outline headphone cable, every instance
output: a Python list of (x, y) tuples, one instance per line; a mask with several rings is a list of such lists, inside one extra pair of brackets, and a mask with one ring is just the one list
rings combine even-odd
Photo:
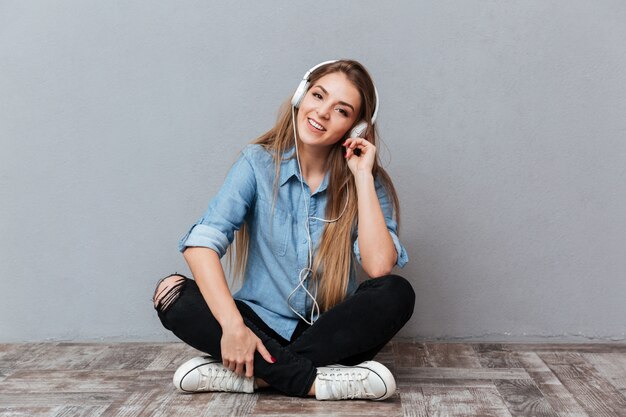
[[(318, 281), (315, 282), (314, 295), (310, 292), (305, 283), (309, 276), (309, 274), (313, 272), (311, 268), (312, 264), (312, 240), (310, 234), (309, 219), (315, 219), (323, 222), (332, 223), (337, 221), (341, 218), (347, 207), (349, 198), (348, 189), (346, 186), (346, 203), (340, 215), (336, 219), (330, 220), (309, 216), (309, 210), (303, 184), (303, 176), (299, 158), (298, 143), (295, 119), (295, 110), (293, 106), (291, 108), (296, 154), (300, 176), (301, 187), (306, 213), (306, 217), (305, 228), (307, 233), (308, 245), (308, 256), (307, 260), (308, 266), (300, 270), (298, 285), (292, 291), (287, 298), (287, 302), (290, 309), (299, 317), (311, 326), (320, 312), (320, 309), (316, 299), (318, 288)], [(312, 301), (310, 321), (301, 315), (297, 310), (293, 308), (290, 301), (294, 294), (301, 287)]]

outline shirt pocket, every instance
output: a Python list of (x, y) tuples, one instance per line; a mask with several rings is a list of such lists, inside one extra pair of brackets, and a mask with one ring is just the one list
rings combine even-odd
[(276, 206), (272, 216), (272, 210), (271, 203), (260, 199), (257, 202), (257, 216), (256, 223), (258, 228), (259, 234), (258, 238), (265, 242), (275, 255), (280, 256), (285, 256), (289, 242), (289, 239), (292, 233), (292, 215), (288, 212)]

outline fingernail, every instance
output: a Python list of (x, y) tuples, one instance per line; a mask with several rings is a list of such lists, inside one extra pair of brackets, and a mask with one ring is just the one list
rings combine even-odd
[(276, 358), (275, 359), (272, 355), (271, 358), (272, 363), (275, 363), (277, 361)]

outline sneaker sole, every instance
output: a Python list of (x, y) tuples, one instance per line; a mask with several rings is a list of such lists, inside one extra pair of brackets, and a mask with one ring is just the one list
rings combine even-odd
[(187, 375), (199, 367), (208, 364), (212, 363), (221, 362), (219, 360), (215, 359), (210, 356), (203, 356), (199, 357), (196, 357), (189, 360), (180, 366), (176, 371), (173, 377), (173, 384), (180, 392), (187, 393), (202, 392), (197, 390), (184, 390), (182, 387), (182, 382)]
[[(369, 400), (377, 401), (381, 401), (386, 399), (390, 397), (394, 394), (396, 390), (396, 386), (395, 379), (393, 375), (389, 369), (385, 366), (378, 362), (374, 361), (366, 361), (360, 364), (351, 367), (357, 367), (367, 369), (376, 374), (382, 381), (385, 387), (385, 393), (381, 397)], [(345, 368), (349, 366), (339, 365), (333, 365), (333, 366)]]

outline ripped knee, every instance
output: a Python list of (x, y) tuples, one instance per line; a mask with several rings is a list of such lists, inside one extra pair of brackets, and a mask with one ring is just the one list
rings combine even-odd
[(172, 304), (179, 296), (185, 283), (188, 278), (183, 275), (175, 273), (177, 274), (172, 274), (160, 280), (155, 290), (153, 297), (154, 308), (159, 311), (163, 312), (172, 305)]

